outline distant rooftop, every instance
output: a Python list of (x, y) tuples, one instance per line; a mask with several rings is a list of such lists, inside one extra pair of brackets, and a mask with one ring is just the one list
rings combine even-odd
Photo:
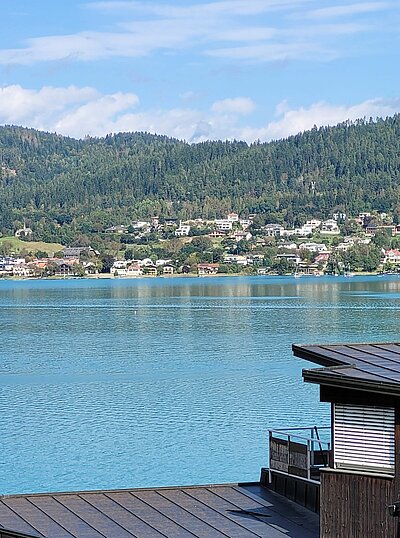
[(327, 385), (364, 390), (393, 395), (400, 396), (400, 343), (364, 343), (360, 344), (292, 345), (294, 355), (325, 367), (320, 369), (303, 370), (303, 376), (305, 381)]
[[(256, 485), (228, 485), (121, 490), (49, 494), (13, 495), (0, 497), (0, 534), (11, 538), (21, 536), (20, 532), (36, 538), (156, 538), (253, 538), (257, 537), (272, 538), (315, 538), (319, 535), (317, 515), (294, 503)], [(8, 532), (3, 529), (12, 529), (16, 534)]]

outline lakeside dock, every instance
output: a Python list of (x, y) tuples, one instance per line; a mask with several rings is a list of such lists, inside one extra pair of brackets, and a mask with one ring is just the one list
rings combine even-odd
[(301, 538), (316, 538), (319, 534), (318, 515), (262, 487), (257, 483), (243, 484), (230, 484), (123, 490), (91, 491), (4, 496), (0, 498), (0, 538), (206, 538), (282, 538), (286, 537)]

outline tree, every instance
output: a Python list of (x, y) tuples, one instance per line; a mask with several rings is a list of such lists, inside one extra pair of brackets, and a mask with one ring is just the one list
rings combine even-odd
[(125, 260), (130, 260), (134, 259), (134, 251), (131, 249), (126, 249), (124, 253), (124, 256)]
[(345, 254), (344, 262), (346, 266), (349, 265), (352, 270), (375, 271), (379, 266), (381, 259), (381, 249), (371, 243), (372, 244), (358, 244), (351, 247)]
[(213, 245), (211, 238), (200, 236), (198, 237), (194, 237), (190, 243), (193, 249), (194, 249), (198, 252), (199, 252), (212, 249)]
[(74, 275), (80, 277), (84, 277), (85, 275), (85, 271), (83, 266), (79, 263), (75, 263), (74, 265), (73, 263), (73, 271)]
[(41, 250), (37, 250), (35, 253), (35, 257), (39, 259), (47, 258), (48, 257), (48, 253), (44, 251)]
[(382, 230), (378, 230), (375, 235), (372, 239), (372, 243), (378, 247), (380, 248), (384, 248), (386, 249), (390, 247), (392, 239), (392, 235), (391, 230), (384, 229)]
[(0, 243), (0, 255), (4, 255), (6, 256), (11, 254), (12, 252), (13, 247), (11, 242), (9, 241), (4, 241)]
[(103, 273), (109, 273), (114, 263), (115, 259), (112, 255), (108, 254), (103, 254), (100, 258), (101, 264), (101, 268), (100, 272)]

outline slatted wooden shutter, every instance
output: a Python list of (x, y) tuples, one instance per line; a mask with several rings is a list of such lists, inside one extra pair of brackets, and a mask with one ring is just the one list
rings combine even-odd
[(358, 470), (382, 472), (394, 475), (395, 463), (395, 413), (393, 408), (351, 405), (334, 404), (334, 463), (336, 468), (341, 468)]

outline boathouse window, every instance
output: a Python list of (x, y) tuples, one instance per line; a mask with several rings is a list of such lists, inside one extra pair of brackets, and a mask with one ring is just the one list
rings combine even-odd
[(387, 474), (394, 474), (395, 464), (395, 415), (394, 408), (352, 405), (335, 403), (333, 409), (334, 421), (333, 428), (334, 464), (335, 468), (354, 470), (360, 470), (368, 472), (379, 472)]

